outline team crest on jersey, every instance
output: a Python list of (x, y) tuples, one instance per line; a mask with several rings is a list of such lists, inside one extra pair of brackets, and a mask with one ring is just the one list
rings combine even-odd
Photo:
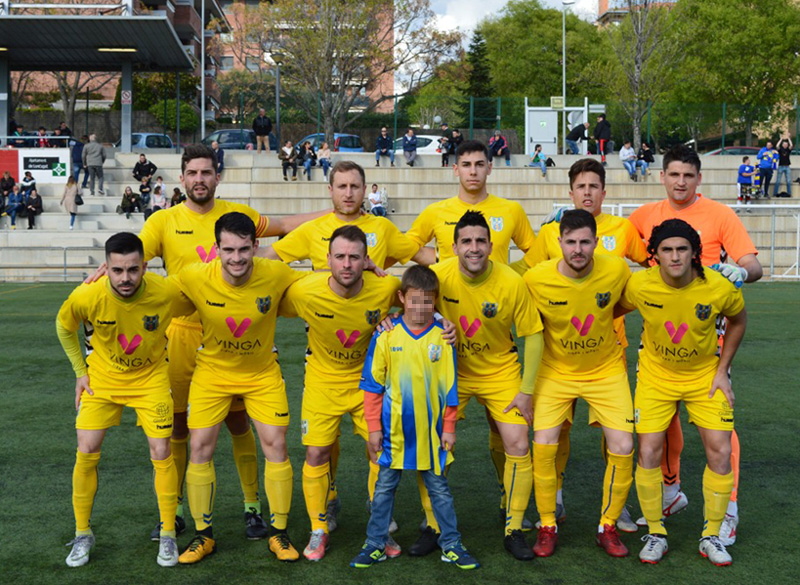
[(257, 307), (260, 313), (265, 314), (270, 311), (271, 305), (271, 295), (266, 297), (260, 297), (256, 298)]
[(488, 318), (492, 318), (496, 316), (498, 307), (497, 308), (497, 303), (484, 302), (482, 305), (482, 312), (484, 316)]
[(601, 242), (604, 248), (608, 251), (612, 251), (616, 249), (617, 241), (615, 236), (611, 235), (611, 236), (601, 236)]
[(159, 323), (159, 315), (148, 316), (146, 315), (142, 317), (144, 329), (147, 331), (154, 331), (158, 329)]
[(373, 247), (377, 245), (377, 234), (373, 232), (368, 232), (370, 233), (365, 233), (367, 244), (368, 247)]
[(490, 217), (489, 222), (492, 230), (498, 232), (502, 231), (504, 226), (504, 222), (502, 217)]
[(441, 345), (433, 344), (428, 345), (428, 355), (431, 361), (432, 362), (436, 362), (440, 360), (442, 356), (443, 349)]
[(367, 310), (365, 313), (366, 320), (369, 325), (377, 325), (379, 321), (381, 312), (378, 310)]
[(611, 298), (611, 292), (607, 292), (603, 293), (596, 293), (596, 301), (599, 308), (602, 309), (608, 306)]
[(710, 317), (711, 311), (711, 305), (707, 305), (697, 304), (695, 307), (696, 316), (702, 321), (706, 320)]

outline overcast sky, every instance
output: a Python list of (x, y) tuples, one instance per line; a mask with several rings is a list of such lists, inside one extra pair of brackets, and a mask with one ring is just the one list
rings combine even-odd
[[(484, 17), (497, 13), (506, 5), (508, 0), (432, 0), (431, 4), (434, 11), (438, 16), (440, 28), (448, 30), (458, 28), (469, 34)], [(597, 0), (576, 0), (575, 4), (568, 9), (588, 20), (592, 21), (596, 18), (597, 6)], [(562, 0), (541, 0), (543, 5), (560, 9)]]

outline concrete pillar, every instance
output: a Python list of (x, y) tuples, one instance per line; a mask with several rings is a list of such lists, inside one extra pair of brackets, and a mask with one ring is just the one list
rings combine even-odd
[[(0, 136), (8, 134), (8, 121), (10, 109), (11, 90), (10, 75), (10, 70), (8, 64), (8, 60), (4, 58), (0, 58)], [(0, 142), (3, 146), (7, 145), (7, 140), (3, 139)]]
[[(132, 145), (131, 143), (132, 121), (132, 103), (133, 99), (132, 92), (132, 63), (123, 61), (122, 66), (121, 93), (122, 98), (121, 103), (121, 140), (120, 151), (124, 153), (130, 153)], [(129, 95), (131, 99), (126, 99)]]

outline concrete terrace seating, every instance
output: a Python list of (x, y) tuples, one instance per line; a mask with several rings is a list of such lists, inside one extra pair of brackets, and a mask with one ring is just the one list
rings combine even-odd
[[(92, 197), (84, 190), (85, 205), (80, 208), (74, 232), (69, 230), (69, 217), (59, 205), (63, 184), (38, 184), (44, 207), (35, 231), (26, 231), (23, 219), (16, 231), (10, 231), (8, 217), (0, 221), (0, 278), (50, 280), (77, 279), (103, 260), (102, 246), (106, 238), (117, 231), (128, 230), (137, 234), (143, 224), (143, 215), (136, 213), (130, 220), (115, 212), (125, 186), (138, 187), (130, 173), (139, 155), (118, 153), (104, 165), (106, 197)], [(330, 199), (320, 166), (312, 169), (312, 182), (298, 175), (298, 182), (283, 182), (279, 160), (274, 153), (257, 155), (249, 151), (227, 151), (222, 181), (217, 190), (217, 197), (247, 204), (264, 214), (276, 217), (330, 208)], [(365, 168), (367, 184), (376, 183), (387, 190), (390, 200), (390, 219), (402, 230), (408, 229), (416, 216), (429, 204), (457, 194), (457, 181), (451, 169), (441, 168), (439, 155), (420, 155), (417, 166), (410, 168), (401, 162), (391, 169), (386, 161), (377, 169), (373, 153), (334, 153), (333, 160), (354, 160)], [(509, 168), (501, 159), (489, 178), (489, 192), (520, 202), (537, 232), (542, 219), (553, 209), (554, 202), (568, 204), (568, 169), (577, 156), (554, 156), (557, 167), (548, 169), (547, 177), (542, 177), (539, 169), (525, 167), (529, 157), (515, 155)], [(663, 199), (664, 191), (659, 180), (660, 156), (652, 167), (652, 174), (636, 183), (630, 180), (617, 156), (609, 156), (607, 171), (607, 204), (635, 204)], [(736, 172), (741, 159), (736, 156), (701, 157), (704, 167), (701, 192), (730, 205), (736, 202)], [(776, 218), (775, 274), (780, 274), (794, 263), (797, 222), (790, 212), (781, 212)], [(772, 223), (770, 211), (756, 210), (739, 214), (760, 250), (761, 261), (768, 271)], [(172, 188), (180, 185), (180, 154), (147, 154), (156, 165), (171, 197)], [(792, 204), (796, 199), (770, 200), (770, 203)], [(69, 248), (65, 269), (63, 246)], [(519, 251), (513, 251), (512, 260), (519, 257)], [(800, 184), (794, 194), (800, 195)]]

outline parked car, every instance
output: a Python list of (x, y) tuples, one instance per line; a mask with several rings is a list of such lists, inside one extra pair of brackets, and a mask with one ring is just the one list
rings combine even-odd
[[(155, 133), (131, 133), (131, 146), (133, 150), (149, 149), (153, 149), (157, 148), (162, 149), (170, 149), (174, 148), (173, 142), (168, 135)], [(121, 139), (113, 144), (117, 148), (121, 146)]]
[(705, 156), (725, 155), (732, 156), (757, 155), (761, 149), (760, 147), (748, 146), (732, 146), (730, 147), (724, 147), (724, 153), (722, 148), (716, 149), (705, 153)]
[[(417, 142), (417, 154), (437, 154), (437, 149), (439, 149), (439, 141), (442, 135), (432, 135), (416, 134)], [(395, 140), (395, 148), (397, 152), (403, 152), (403, 140), (401, 136)]]
[[(364, 150), (360, 137), (352, 134), (348, 134), (334, 133), (334, 144), (330, 150), (340, 152), (364, 152)], [(297, 149), (308, 140), (311, 144), (312, 148), (317, 151), (322, 143), (326, 140), (323, 133), (317, 133), (305, 137), (296, 143)]]
[[(213, 141), (217, 141), (223, 150), (255, 150), (257, 146), (256, 135), (252, 129), (225, 129), (215, 131), (204, 138), (201, 143), (205, 145), (210, 146)], [(274, 134), (270, 133), (269, 140), (270, 150), (277, 151), (277, 140)]]

